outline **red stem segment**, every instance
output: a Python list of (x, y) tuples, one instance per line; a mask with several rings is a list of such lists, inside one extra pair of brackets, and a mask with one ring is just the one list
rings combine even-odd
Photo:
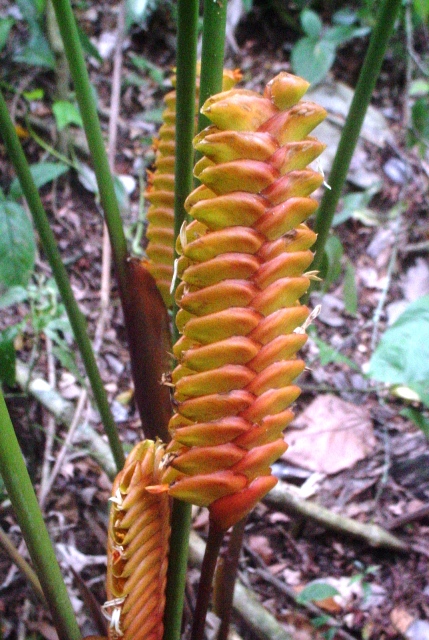
[(244, 518), (233, 527), (225, 554), (221, 555), (216, 570), (213, 599), (214, 611), (221, 620), (221, 624), (217, 636), (217, 640), (227, 640), (232, 610), (235, 583), (237, 574), (238, 566), (247, 518)]
[(191, 637), (191, 640), (203, 640), (206, 617), (210, 600), (212, 583), (218, 556), (225, 533), (225, 531), (218, 528), (217, 525), (210, 521), (208, 538), (204, 557), (202, 565), (200, 581)]

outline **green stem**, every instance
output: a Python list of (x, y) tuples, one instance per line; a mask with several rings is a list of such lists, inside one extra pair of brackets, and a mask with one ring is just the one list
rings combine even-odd
[(320, 270), (324, 253), (324, 249), (338, 202), (340, 198), (365, 115), (368, 106), (379, 74), (387, 46), (401, 2), (401, 0), (383, 0), (378, 12), (376, 23), (372, 33), (368, 49), (365, 57), (349, 112), (343, 129), (340, 141), (329, 177), (330, 189), (326, 189), (316, 217), (315, 227), (318, 237), (315, 246), (316, 255), (311, 269)]
[[(177, 6), (178, 16), (177, 51), (176, 100), (176, 146), (175, 169), (175, 199), (174, 203), (175, 221), (175, 238), (177, 238), (186, 215), (184, 203), (192, 188), (194, 154), (192, 142), (194, 134), (197, 48), (199, 0), (178, 0)], [(191, 517), (191, 505), (174, 499), (172, 513), (172, 526), (166, 596), (166, 605), (164, 617), (164, 640), (180, 640), (182, 620)], [(179, 338), (175, 322), (177, 308), (175, 304), (173, 311), (174, 342)]]
[(1, 134), (5, 144), (7, 152), (13, 164), (33, 217), (34, 222), (57, 284), (60, 293), (88, 376), (94, 396), (118, 469), (122, 468), (124, 461), (124, 455), (114, 420), (111, 413), (107, 397), (94, 355), (88, 333), (86, 321), (77, 304), (52, 231), (22, 148), (7, 109), (6, 103), (0, 91), (0, 112)]
[(204, 640), (204, 634), (205, 622), (210, 600), (212, 582), (221, 545), (225, 534), (225, 530), (221, 530), (210, 519), (208, 539), (202, 565), (197, 599), (191, 636), (191, 640)]
[[(210, 96), (222, 91), (222, 82), (224, 59), (225, 37), (227, 2), (223, 0), (205, 0), (204, 5), (204, 17), (202, 41), (201, 71), (200, 80), (200, 93), (199, 104), (200, 108)], [(207, 117), (199, 112), (198, 127), (199, 131), (210, 124), (210, 122)]]
[(80, 640), (81, 636), (61, 573), (37, 500), (9, 415), (4, 399), (0, 392), (0, 427), (1, 431), (0, 464), (1, 473), (9, 496), (13, 505), (22, 532), (51, 613), (60, 640)]
[[(177, 66), (176, 81), (176, 140), (175, 165), (174, 234), (176, 240), (186, 216), (184, 203), (193, 186), (194, 151), (192, 143), (195, 132), (195, 122), (194, 118), (195, 110), (198, 16), (199, 3), (195, 0), (178, 0)], [(173, 321), (173, 342), (177, 341), (179, 337), (175, 323)], [(173, 315), (174, 319), (177, 312), (177, 307), (174, 303)], [(174, 290), (178, 283), (176, 279)]]
[(189, 539), (191, 524), (191, 505), (179, 500), (173, 500), (172, 521), (167, 579), (166, 596), (166, 603), (164, 617), (164, 640), (180, 640), (181, 632), (185, 588), (187, 568)]
[(92, 88), (89, 78), (83, 54), (75, 21), (69, 0), (52, 0), (71, 73), (74, 85), (86, 136), (91, 154), (98, 185), (100, 199), (109, 233), (121, 297), (123, 301), (127, 299), (127, 284), (126, 261), (128, 255), (127, 246), (118, 203), (115, 192), (113, 178), (110, 170)]

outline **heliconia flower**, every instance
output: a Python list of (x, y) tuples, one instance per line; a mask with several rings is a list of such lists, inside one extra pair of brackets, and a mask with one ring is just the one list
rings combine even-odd
[(107, 600), (103, 608), (110, 621), (109, 640), (120, 638), (127, 640), (161, 640), (163, 636), (163, 620), (167, 564), (170, 529), (170, 519), (169, 498), (167, 493), (151, 494), (145, 487), (158, 483), (161, 476), (160, 465), (166, 449), (159, 441), (145, 440), (137, 445), (128, 456), (123, 470), (118, 474), (113, 485), (112, 502), (108, 531)]
[[(148, 241), (146, 252), (149, 259), (147, 265), (149, 271), (154, 278), (160, 292), (167, 307), (172, 306), (172, 298), (170, 288), (173, 275), (174, 251), (174, 191), (176, 92), (174, 89), (164, 97), (166, 108), (163, 113), (163, 124), (160, 129), (158, 138), (153, 142), (156, 152), (154, 172), (148, 172), (148, 185), (145, 195), (150, 204), (147, 214), (148, 224), (146, 235)], [(223, 70), (223, 89), (231, 89), (240, 79), (242, 74), (237, 70)], [(199, 99), (199, 66), (198, 68), (196, 102), (197, 108)], [(175, 86), (175, 77), (171, 80)]]
[(195, 168), (195, 174), (202, 184), (189, 195), (185, 206), (192, 221), (182, 229), (177, 245), (179, 256), (177, 271), (181, 281), (175, 293), (178, 305), (177, 326), (182, 335), (173, 349), (179, 363), (172, 375), (176, 410), (168, 425), (173, 439), (166, 450), (172, 455), (162, 479), (171, 496), (210, 508), (210, 518), (220, 529), (226, 529), (245, 516), (276, 483), (269, 466), (287, 449), (282, 432), (294, 416), (289, 407), (301, 391), (293, 382), (304, 369), (304, 362), (295, 355), (307, 339), (301, 328), (310, 311), (298, 301), (310, 286), (306, 271), (314, 258), (310, 249), (317, 236), (303, 223), (317, 208), (317, 202), (308, 196), (324, 182), (321, 174), (307, 167), (325, 147), (309, 134), (327, 115), (323, 108), (301, 99), (309, 85), (306, 81), (283, 72), (268, 83), (262, 96), (252, 91), (234, 88), (207, 99), (202, 112), (214, 123), (195, 137), (195, 148), (204, 155)]

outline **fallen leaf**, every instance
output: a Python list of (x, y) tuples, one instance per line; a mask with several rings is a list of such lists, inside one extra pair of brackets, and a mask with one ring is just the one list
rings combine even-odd
[(413, 616), (408, 612), (404, 609), (398, 608), (394, 608), (390, 614), (390, 621), (394, 627), (399, 633), (404, 634), (413, 621)]
[(248, 544), (251, 550), (260, 555), (265, 564), (269, 564), (273, 560), (274, 554), (273, 550), (271, 546), (267, 537), (263, 535), (253, 535), (249, 537)]
[(351, 467), (360, 460), (364, 459), (374, 450), (376, 443), (368, 410), (363, 406), (357, 406), (330, 394), (325, 394), (318, 396), (292, 424), (287, 431), (286, 437), (289, 447), (282, 459), (308, 469), (330, 475)]
[(417, 258), (416, 263), (409, 268), (401, 281), (401, 286), (406, 300), (411, 302), (419, 298), (424, 295), (429, 294), (429, 266), (426, 259), (421, 258)]

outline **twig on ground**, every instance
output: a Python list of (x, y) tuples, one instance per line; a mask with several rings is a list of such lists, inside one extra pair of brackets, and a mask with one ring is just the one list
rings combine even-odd
[(290, 513), (295, 513), (310, 519), (331, 530), (352, 536), (361, 539), (371, 546), (378, 548), (388, 548), (397, 551), (405, 551), (409, 549), (408, 545), (379, 526), (371, 523), (365, 524), (337, 514), (324, 507), (308, 501), (300, 497), (293, 488), (286, 483), (280, 481), (265, 497), (266, 502)]
[[(55, 417), (50, 413), (47, 414), (47, 423), (45, 435), (45, 449), (41, 477), (41, 481), (38, 493), (39, 502), (41, 507), (48, 492), (47, 486), (48, 486), (54, 440), (55, 438), (56, 422)], [(52, 350), (52, 341), (47, 335), (46, 338), (47, 368), (48, 370), (48, 382), (51, 387), (55, 389), (56, 385), (55, 362)]]
[(22, 555), (19, 549), (16, 548), (2, 528), (0, 526), (0, 544), (16, 567), (18, 567), (30, 583), (36, 595), (40, 602), (46, 605), (46, 600), (38, 578), (34, 571)]
[(429, 516), (429, 504), (428, 504), (412, 512), (398, 517), (391, 521), (387, 527), (389, 530), (393, 530), (415, 521)]
[[(35, 376), (30, 376), (29, 368), (21, 362), (17, 362), (16, 371), (16, 377), (17, 383), (37, 400), (49, 411), (56, 417), (57, 422), (69, 426), (72, 422), (75, 411), (73, 403), (65, 399), (42, 378)], [(88, 444), (90, 448), (88, 455), (92, 456), (100, 465), (111, 480), (116, 476), (117, 470), (109, 445), (88, 423), (84, 422), (79, 424), (76, 431), (76, 435), (79, 440)]]
[(371, 351), (372, 353), (377, 345), (379, 324), (380, 319), (390, 286), (393, 273), (395, 268), (398, 251), (399, 242), (401, 225), (401, 217), (399, 214), (394, 225), (394, 240), (391, 254), (387, 270), (385, 284), (381, 292), (379, 300), (373, 316), (373, 329), (371, 339)]
[(63, 463), (68, 450), (72, 444), (77, 428), (78, 428), (81, 417), (88, 395), (86, 389), (82, 389), (73, 418), (70, 424), (68, 432), (61, 449), (56, 459), (55, 464), (50, 475), (45, 484), (43, 494), (41, 491), (39, 498), (40, 507), (43, 510), (46, 500)]

